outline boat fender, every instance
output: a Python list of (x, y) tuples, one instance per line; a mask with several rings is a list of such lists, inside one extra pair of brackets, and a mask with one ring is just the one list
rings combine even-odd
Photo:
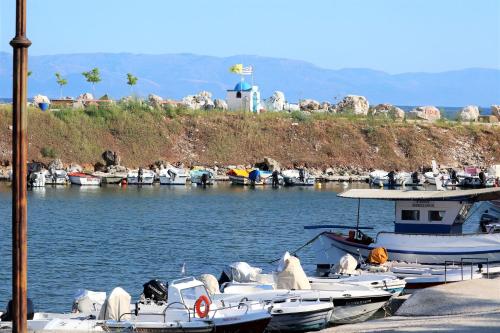
[[(196, 314), (200, 317), (198, 318), (203, 318), (207, 317), (208, 314), (210, 309), (210, 300), (206, 295), (202, 295), (196, 300), (195, 304), (195, 308)], [(203, 302), (204, 306), (204, 310), (202, 312), (201, 308)]]

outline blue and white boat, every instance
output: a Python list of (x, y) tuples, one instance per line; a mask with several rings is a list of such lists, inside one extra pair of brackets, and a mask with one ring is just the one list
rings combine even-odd
[[(194, 169), (190, 171), (190, 180), (192, 184), (201, 185), (214, 185), (215, 183), (215, 176), (213, 172), (209, 170), (203, 169)], [(204, 182), (205, 179), (205, 184)]]
[(413, 263), (445, 265), (447, 263), (459, 263), (465, 260), (470, 262), (491, 264), (500, 262), (500, 233), (491, 232), (469, 233), (462, 233), (462, 227), (468, 216), (474, 203), (481, 201), (497, 200), (500, 196), (500, 188), (485, 188), (487, 189), (445, 191), (389, 190), (371, 189), (352, 189), (338, 195), (339, 197), (357, 199), (359, 204), (362, 199), (395, 201), (394, 231), (390, 232), (384, 231), (378, 233), (375, 239), (369, 237), (362, 232), (358, 224), (347, 236), (331, 230), (341, 226), (308, 226), (304, 228), (315, 231), (325, 228), (330, 230), (319, 233), (313, 244), (316, 255), (316, 262), (318, 270), (328, 270), (339, 262), (340, 258), (348, 253), (356, 257), (367, 257), (372, 249), (382, 247), (386, 249), (390, 260)]

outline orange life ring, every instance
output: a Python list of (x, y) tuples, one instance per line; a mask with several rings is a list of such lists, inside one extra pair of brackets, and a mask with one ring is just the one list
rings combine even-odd
[[(206, 295), (202, 295), (196, 300), (195, 305), (195, 309), (196, 313), (200, 318), (204, 318), (208, 315), (210, 308), (210, 300)], [(205, 307), (204, 311), (201, 310), (202, 303), (203, 303)]]

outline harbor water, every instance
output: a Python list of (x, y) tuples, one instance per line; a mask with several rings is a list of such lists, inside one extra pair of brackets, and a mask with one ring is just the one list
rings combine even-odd
[[(70, 311), (73, 296), (78, 289), (88, 289), (109, 292), (113, 287), (122, 286), (136, 300), (142, 290), (142, 284), (153, 278), (168, 280), (180, 277), (183, 263), (189, 276), (210, 273), (218, 277), (225, 264), (236, 261), (245, 261), (268, 270), (275, 267), (268, 262), (279, 257), (287, 250), (295, 250), (315, 235), (303, 230), (304, 225), (329, 224), (356, 225), (357, 200), (336, 198), (337, 193), (346, 189), (342, 184), (335, 183), (309, 188), (254, 188), (233, 186), (223, 183), (207, 188), (188, 186), (171, 187), (158, 185), (141, 187), (133, 186), (124, 187), (114, 186), (90, 188), (72, 186), (40, 188), (28, 191), (29, 298), (33, 299), (37, 311)], [(0, 183), (0, 312), (11, 297), (11, 189), (9, 183)], [(382, 201), (361, 201), (360, 225), (374, 227), (368, 234), (375, 236), (377, 231), (393, 229), (394, 203)], [(309, 247), (298, 254), (307, 271), (314, 270), (314, 256)], [(468, 231), (477, 230), (477, 212), (465, 226)], [(354, 187), (366, 187), (366, 184), (353, 184)]]

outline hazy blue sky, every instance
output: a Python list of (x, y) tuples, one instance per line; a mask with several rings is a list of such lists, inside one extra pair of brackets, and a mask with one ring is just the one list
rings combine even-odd
[[(33, 43), (29, 53), (34, 55), (91, 52), (170, 53), (190, 53), (223, 56), (244, 54), (301, 59), (326, 68), (364, 67), (395, 73), (411, 71), (440, 71), (473, 67), (500, 68), (500, 0), (301, 0), (253, 0), (249, 1), (203, 0), (28, 0), (28, 34)], [(0, 51), (11, 51), (8, 44), (14, 33), (14, 0), (0, 0)]]

